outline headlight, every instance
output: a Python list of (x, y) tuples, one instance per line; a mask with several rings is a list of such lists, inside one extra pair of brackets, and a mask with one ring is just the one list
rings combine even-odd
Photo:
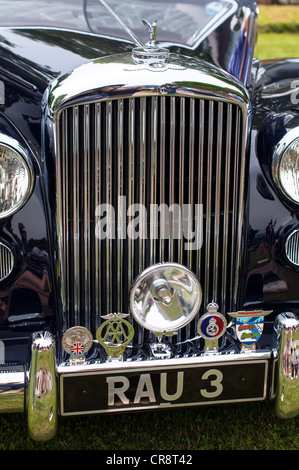
[(130, 298), (130, 303), (131, 311), (137, 322), (147, 329), (153, 332), (158, 336), (165, 334), (172, 334), (190, 322), (198, 312), (201, 304), (202, 298), (201, 286), (193, 273), (185, 267), (178, 263), (167, 263), (157, 264), (148, 268), (139, 275), (132, 286)]
[(274, 153), (272, 170), (274, 179), (279, 188), (287, 198), (299, 204), (299, 128), (296, 128), (287, 133), (277, 146)]
[(25, 202), (28, 198), (31, 192), (33, 180), (33, 173), (25, 152), (17, 141), (4, 135), (0, 134), (0, 218), (6, 217), (17, 211)]

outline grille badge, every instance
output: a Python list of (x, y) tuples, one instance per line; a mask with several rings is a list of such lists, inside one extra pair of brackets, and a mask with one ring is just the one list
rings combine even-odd
[(264, 326), (264, 317), (272, 313), (272, 310), (268, 311), (259, 310), (255, 311), (241, 311), (228, 313), (231, 317), (236, 318), (236, 333), (238, 338), (242, 345), (241, 350), (242, 353), (252, 352), (256, 352), (256, 343), (260, 338), (262, 334)]
[(77, 326), (69, 329), (65, 332), (62, 338), (62, 346), (65, 351), (70, 355), (70, 363), (73, 365), (85, 362), (85, 355), (89, 350), (93, 344), (93, 337), (90, 331), (85, 328), (86, 327)]
[(106, 320), (98, 329), (96, 333), (97, 340), (104, 348), (108, 356), (108, 361), (117, 360), (122, 360), (124, 351), (126, 347), (132, 339), (135, 333), (133, 326), (125, 319), (130, 315), (128, 314), (112, 313), (101, 317)]
[(218, 311), (218, 306), (215, 302), (211, 302), (207, 307), (208, 312), (203, 315), (200, 319), (197, 326), (200, 336), (205, 339), (205, 354), (218, 354), (218, 339), (223, 336), (226, 330), (227, 324), (225, 317)]

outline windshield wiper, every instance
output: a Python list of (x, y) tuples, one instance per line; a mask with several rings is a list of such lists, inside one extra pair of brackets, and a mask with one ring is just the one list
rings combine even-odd
[(136, 45), (144, 49), (145, 48), (145, 44), (137, 37), (129, 27), (119, 16), (107, 3), (105, 0), (99, 0), (99, 1), (115, 18), (121, 25), (125, 30), (131, 37), (134, 41)]

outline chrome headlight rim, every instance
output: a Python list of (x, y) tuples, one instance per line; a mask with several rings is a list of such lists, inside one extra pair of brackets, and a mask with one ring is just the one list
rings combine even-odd
[(0, 210), (0, 220), (5, 219), (11, 216), (21, 209), (28, 200), (32, 193), (34, 185), (35, 179), (33, 165), (29, 156), (28, 151), (19, 141), (12, 137), (2, 133), (0, 133), (0, 148), (3, 147), (12, 152), (16, 154), (21, 161), (25, 169), (28, 176), (28, 183), (26, 191), (18, 203), (17, 203), (12, 207), (2, 212)]
[(272, 164), (272, 176), (275, 184), (278, 189), (282, 195), (294, 204), (299, 205), (299, 196), (297, 201), (285, 188), (281, 180), (280, 169), (281, 163), (284, 156), (292, 144), (294, 144), (297, 139), (299, 143), (299, 127), (296, 127), (286, 133), (276, 146), (273, 153)]

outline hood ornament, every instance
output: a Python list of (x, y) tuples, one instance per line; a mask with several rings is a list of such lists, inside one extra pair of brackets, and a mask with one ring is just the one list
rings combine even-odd
[(157, 20), (155, 20), (153, 24), (151, 24), (147, 21), (145, 19), (141, 20), (148, 30), (149, 34), (149, 39), (148, 43), (146, 43), (144, 47), (148, 49), (149, 48), (157, 48), (156, 42), (157, 30)]
[(156, 68), (163, 68), (167, 62), (169, 57), (169, 50), (166, 48), (159, 47), (156, 41), (157, 33), (157, 19), (151, 24), (147, 21), (143, 19), (142, 21), (145, 26), (148, 30), (149, 34), (149, 41), (141, 47), (133, 48), (133, 59), (136, 64), (141, 64)]
[(136, 64), (141, 64), (146, 65), (153, 68), (164, 68), (169, 56), (169, 50), (166, 48), (161, 48), (157, 45), (156, 41), (157, 31), (157, 19), (151, 25), (147, 20), (142, 20), (143, 24), (145, 25), (149, 32), (149, 41), (145, 44), (135, 35), (131, 29), (105, 0), (98, 0), (111, 14), (119, 23), (127, 33), (133, 40), (138, 47), (133, 49), (133, 59)]

